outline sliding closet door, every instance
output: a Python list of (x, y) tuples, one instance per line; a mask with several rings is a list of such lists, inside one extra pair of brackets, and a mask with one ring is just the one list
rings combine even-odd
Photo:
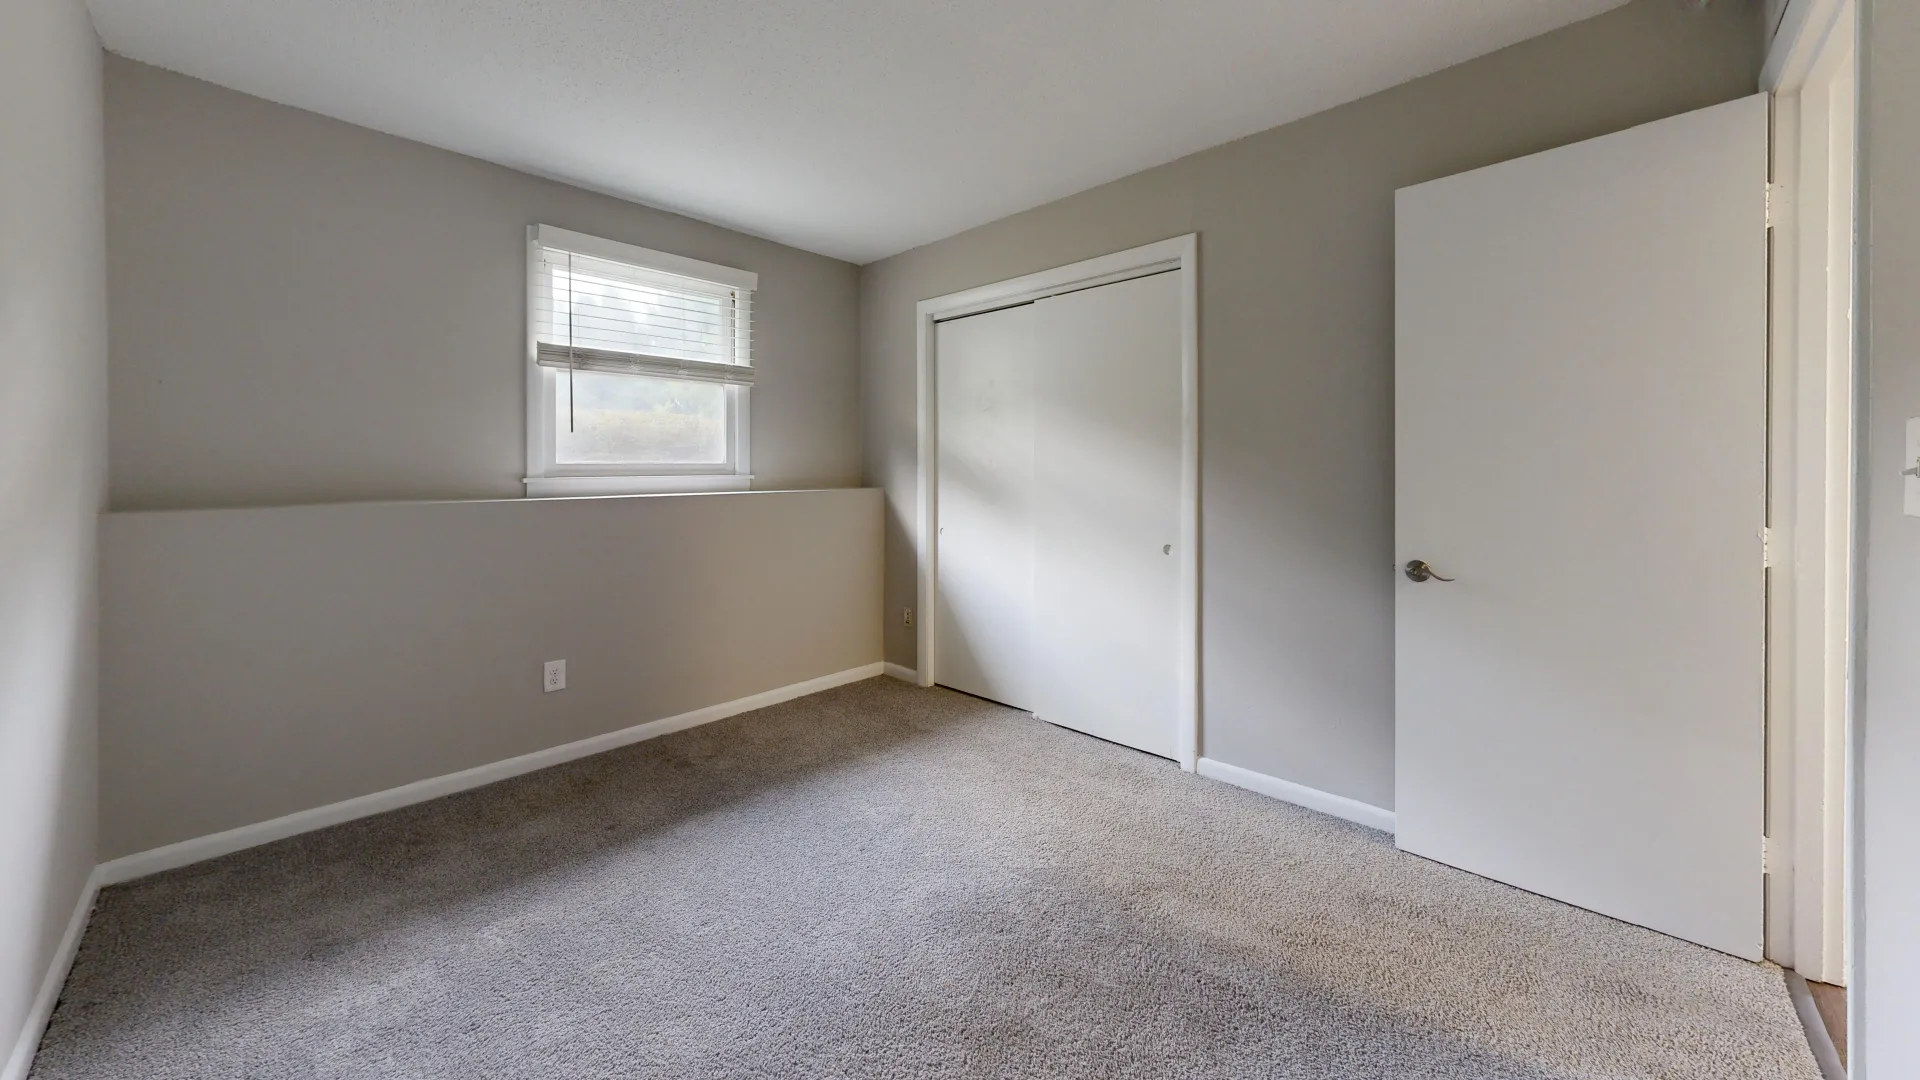
[(1182, 407), (1179, 274), (1164, 273), (1038, 300), (1033, 307), (1038, 358), (1033, 422), (1034, 616), (1037, 668), (1033, 709), (1044, 720), (1165, 757), (1177, 757)]
[(939, 594), (933, 630), (934, 675), (940, 684), (1027, 710), (1035, 708), (1033, 549), (1035, 306), (1023, 305), (940, 323), (936, 328), (934, 360), (938, 409), (938, 534), (935, 545)]

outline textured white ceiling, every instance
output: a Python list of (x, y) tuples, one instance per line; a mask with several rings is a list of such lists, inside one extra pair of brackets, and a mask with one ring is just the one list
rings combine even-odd
[(105, 46), (121, 54), (283, 103), (858, 262), (870, 261), (1205, 148), (1322, 110), (1618, 6), (1624, 0), (90, 0)]

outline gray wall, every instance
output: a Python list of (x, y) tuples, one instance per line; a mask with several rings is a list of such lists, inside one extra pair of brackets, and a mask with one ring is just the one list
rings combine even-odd
[(1920, 1075), (1920, 520), (1903, 514), (1906, 420), (1920, 415), (1920, 66), (1920, 7), (1911, 0), (1864, 0), (1861, 65), (1860, 341), (1867, 379), (1862, 479), (1864, 560), (1861, 585), (1865, 626), (1857, 691), (1854, 900), (1857, 911), (1853, 976), (1856, 1023), (1852, 1032), (1854, 1080), (1892, 1080)]
[(111, 55), (105, 61), (111, 313), (111, 503), (117, 509), (206, 507), (408, 498), (489, 498), (520, 496), (525, 473), (524, 394), (525, 225), (546, 223), (757, 272), (753, 455), (758, 488), (853, 485), (859, 478), (857, 269), (841, 262), (289, 108)]
[(862, 343), (866, 476), (888, 491), (887, 659), (915, 665), (914, 632), (902, 625), (899, 610), (914, 603), (915, 407), (914, 303), (922, 299), (1193, 231), (1200, 232), (1203, 462), (1203, 752), (1210, 757), (1383, 807), (1392, 801), (1392, 194), (1394, 189), (1754, 93), (1761, 56), (1759, 7), (1732, 0), (1693, 14), (1672, 0), (1641, 0), (1607, 14), (1325, 113), (1189, 157), (871, 265), (862, 274)]
[(95, 534), (104, 488), (106, 381), (99, 48), (80, 0), (9, 0), (0, 6), (0, 1072), (4, 1067), (95, 860)]
[[(344, 504), (307, 507), (110, 514), (103, 529), (102, 852), (107, 859), (438, 776), (879, 662), (880, 496), (875, 490), (828, 491), (486, 502)], [(567, 659), (569, 688), (542, 693), (542, 664)]]

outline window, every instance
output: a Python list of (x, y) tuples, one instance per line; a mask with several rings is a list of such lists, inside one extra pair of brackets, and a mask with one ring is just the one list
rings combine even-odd
[(544, 226), (530, 228), (528, 495), (594, 494), (746, 489), (751, 481), (748, 457), (748, 404), (754, 376), (750, 349), (751, 299), (758, 277), (751, 273)]

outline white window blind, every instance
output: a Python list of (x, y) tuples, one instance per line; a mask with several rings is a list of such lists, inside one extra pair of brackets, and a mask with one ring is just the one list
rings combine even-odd
[(751, 289), (619, 261), (541, 242), (537, 246), (532, 302), (537, 363), (543, 367), (746, 386), (755, 381), (751, 360)]

